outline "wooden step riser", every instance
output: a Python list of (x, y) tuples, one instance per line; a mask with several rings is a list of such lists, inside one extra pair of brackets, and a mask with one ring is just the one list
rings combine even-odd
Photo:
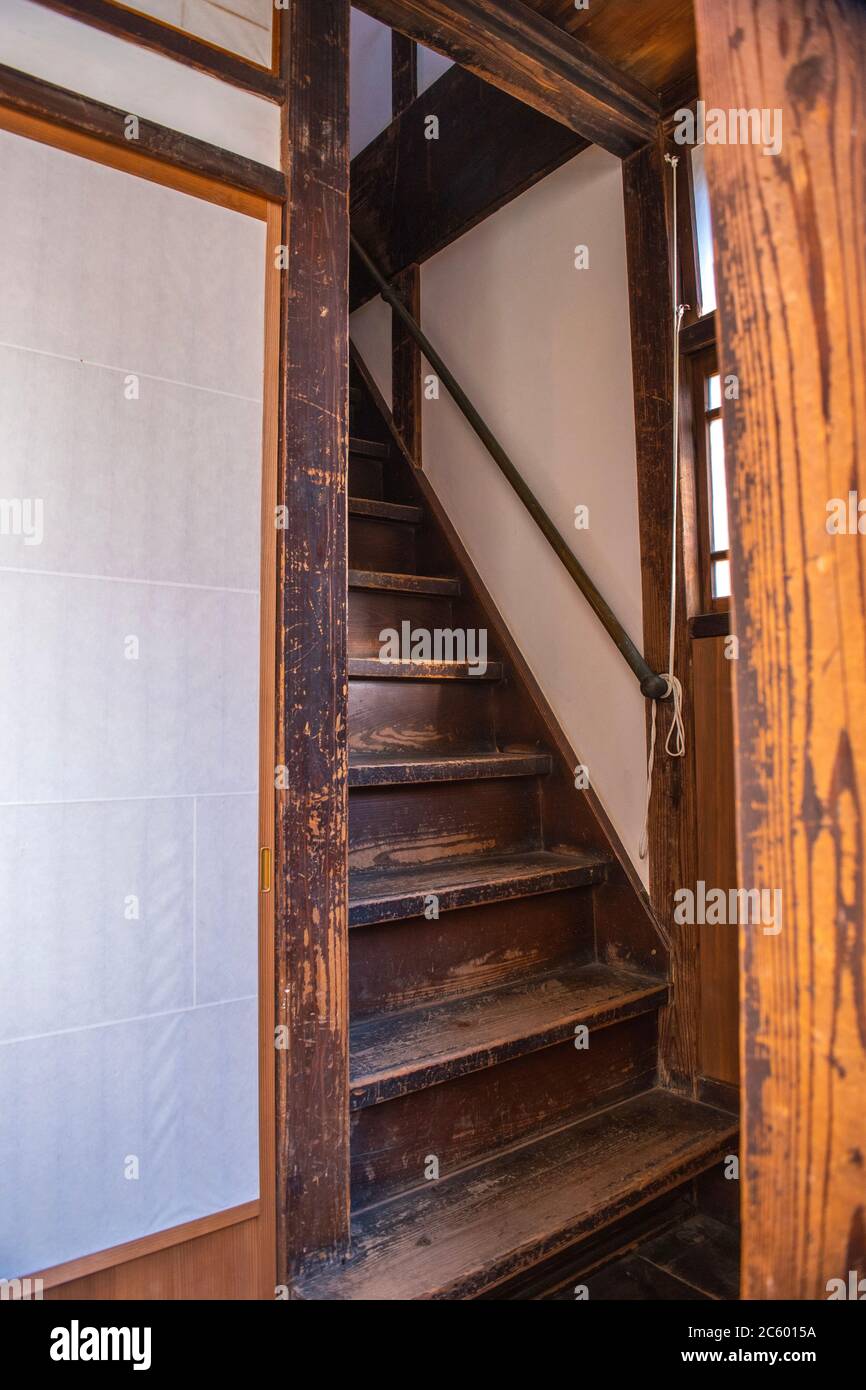
[(380, 635), (384, 629), (394, 629), (401, 635), (403, 622), (410, 623), (412, 629), (424, 629), (431, 632), (438, 628), (452, 628), (452, 604), (449, 597), (418, 595), (380, 590), (351, 589), (349, 593), (349, 616), (348, 629), (349, 651), (351, 655), (378, 656), (382, 646)]
[(348, 551), (350, 568), (375, 570), (396, 573), (416, 573), (416, 526), (403, 522), (397, 522), (350, 515), (348, 526)]
[(381, 500), (384, 496), (384, 471), (385, 465), (383, 461), (350, 454), (348, 470), (348, 495)]
[(448, 752), (455, 754), (472, 750), (495, 750), (492, 686), (482, 681), (447, 682), (409, 681), (391, 682), (352, 678), (349, 683), (348, 736), (350, 749), (374, 753), (391, 750), (429, 754)]
[(539, 1136), (653, 1087), (657, 1052), (657, 1016), (655, 1011), (591, 1032), (587, 1051), (577, 1050), (570, 1041), (352, 1113), (352, 1204), (356, 1210), (403, 1191), (426, 1186), (425, 1167), (431, 1155), (438, 1157), (440, 1178), (512, 1145)]
[(421, 918), (362, 927), (350, 931), (350, 1017), (356, 1020), (392, 1011), (421, 1007), (514, 982), (553, 970), (562, 963), (586, 963), (594, 959), (593, 888), (576, 889), (449, 911), (436, 920)]
[[(463, 783), (360, 789), (350, 791), (349, 834), (349, 866), (355, 869), (396, 867), (420, 863), (434, 865), (439, 861), (472, 856), (507, 854), (541, 848), (540, 793), (537, 778), (494, 779), (469, 785)], [(431, 873), (431, 892), (435, 891), (435, 875)]]

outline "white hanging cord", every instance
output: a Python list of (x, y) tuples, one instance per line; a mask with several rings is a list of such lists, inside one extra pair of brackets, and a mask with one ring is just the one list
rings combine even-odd
[[(673, 266), (672, 271), (673, 307), (673, 422), (672, 467), (673, 485), (670, 608), (668, 659), (668, 669), (662, 676), (667, 686), (664, 698), (672, 695), (673, 707), (672, 721), (664, 744), (669, 757), (683, 757), (685, 753), (685, 734), (682, 710), (682, 686), (674, 671), (674, 654), (676, 630), (677, 562), (677, 530), (679, 479), (679, 342), (682, 319), (687, 306), (678, 302), (677, 198), (676, 187), (678, 157), (665, 154), (665, 160), (672, 168), (672, 244)], [(648, 827), (655, 753), (658, 700), (652, 700), (650, 743), (648, 755), (644, 824), (639, 847), (640, 858), (645, 860), (648, 850)]]

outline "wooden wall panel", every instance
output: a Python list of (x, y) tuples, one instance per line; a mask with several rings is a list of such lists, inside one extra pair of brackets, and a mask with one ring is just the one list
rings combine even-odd
[(866, 781), (866, 538), (827, 534), (828, 500), (866, 493), (866, 88), (866, 8), (852, 0), (761, 0), (696, 0), (700, 87), (709, 107), (781, 109), (784, 145), (778, 157), (766, 156), (758, 144), (708, 145), (707, 164), (716, 236), (722, 362), (740, 381), (740, 399), (724, 403), (732, 527), (735, 624), (741, 645), (735, 680), (739, 874), (741, 885), (782, 890), (783, 925), (778, 936), (747, 928), (740, 943), (744, 993), (744, 1298), (825, 1299), (828, 1279), (866, 1273), (866, 947), (864, 939), (864, 809)]
[[(725, 655), (726, 638), (710, 637), (692, 641), (697, 829), (697, 876), (710, 887), (729, 889), (737, 886), (733, 744), (732, 663)], [(700, 1025), (699, 1068), (702, 1075), (734, 1085), (739, 1085), (739, 1045), (738, 938), (736, 925), (703, 925), (700, 929)]]

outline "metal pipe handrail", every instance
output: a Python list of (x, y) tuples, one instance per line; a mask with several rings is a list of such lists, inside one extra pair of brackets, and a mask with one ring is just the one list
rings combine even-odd
[(612, 639), (621, 654), (639, 681), (642, 694), (650, 699), (663, 699), (669, 692), (668, 682), (662, 676), (654, 672), (581, 564), (504, 449), (459, 384), (408, 309), (355, 237), (351, 235), (352, 249), (377, 286), (379, 291), (401, 320), (498, 466), (533, 518)]

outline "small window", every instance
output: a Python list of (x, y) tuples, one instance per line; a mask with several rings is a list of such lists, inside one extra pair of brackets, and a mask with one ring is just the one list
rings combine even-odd
[(691, 148), (692, 181), (694, 208), (694, 226), (697, 254), (698, 295), (701, 317), (716, 309), (716, 294), (714, 276), (714, 249), (708, 185), (706, 174), (704, 155), (705, 147), (701, 144)]
[(697, 479), (697, 493), (700, 518), (700, 546), (703, 596), (705, 609), (727, 607), (731, 592), (730, 547), (721, 387), (714, 346), (710, 347), (693, 358)]

